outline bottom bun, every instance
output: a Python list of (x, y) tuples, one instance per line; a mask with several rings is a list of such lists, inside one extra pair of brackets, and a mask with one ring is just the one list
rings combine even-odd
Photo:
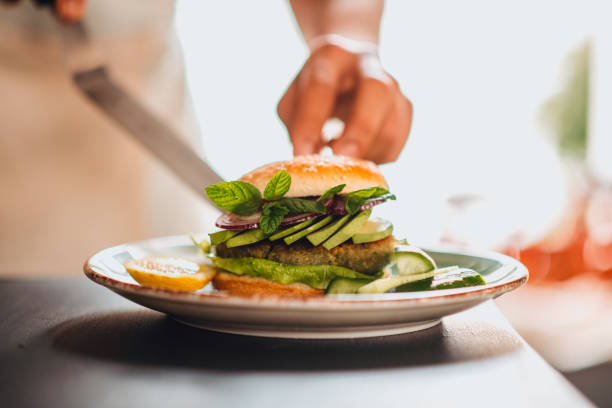
[(215, 289), (222, 290), (231, 295), (244, 297), (263, 296), (292, 297), (318, 297), (324, 295), (324, 290), (320, 289), (315, 289), (303, 283), (282, 284), (258, 277), (241, 276), (226, 272), (219, 271), (216, 275), (212, 282)]

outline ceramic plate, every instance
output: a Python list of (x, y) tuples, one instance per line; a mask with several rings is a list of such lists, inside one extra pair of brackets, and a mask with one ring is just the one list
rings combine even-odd
[(205, 329), (237, 334), (273, 337), (304, 338), (349, 338), (399, 334), (431, 327), (439, 323), (441, 318), (467, 309), (519, 287), (526, 282), (528, 275), (526, 268), (513, 258), (495, 253), (452, 252), (440, 250), (426, 250), (435, 260), (440, 267), (454, 265), (474, 269), (483, 276), (487, 284), (482, 286), (434, 291), (369, 295), (335, 295), (303, 300), (264, 298), (237, 298), (213, 289), (210, 285), (196, 292), (185, 292), (145, 287), (133, 280), (122, 265), (126, 260), (151, 255), (164, 255), (194, 258), (202, 257), (187, 236), (172, 236), (107, 248), (93, 255), (85, 264), (84, 271), (89, 278), (128, 299), (146, 307), (162, 312), (183, 323)]

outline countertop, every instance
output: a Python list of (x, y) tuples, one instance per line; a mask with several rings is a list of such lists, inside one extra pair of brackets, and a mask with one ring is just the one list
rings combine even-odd
[(3, 407), (87, 407), (226, 406), (231, 407), (444, 406), (578, 407), (592, 404), (522, 340), (492, 302), (443, 319), (440, 325), (419, 332), (393, 336), (344, 340), (298, 340), (262, 338), (222, 334), (185, 326), (164, 315), (134, 304), (82, 277), (50, 280), (0, 280), (0, 392)]

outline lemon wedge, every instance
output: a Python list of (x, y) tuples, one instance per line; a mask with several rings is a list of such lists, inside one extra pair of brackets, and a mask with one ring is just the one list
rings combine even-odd
[(185, 291), (194, 291), (202, 288), (208, 284), (214, 277), (216, 273), (216, 269), (214, 266), (204, 265), (188, 260), (176, 257), (151, 256), (143, 258), (127, 260), (124, 265), (129, 274), (139, 283), (144, 286)]

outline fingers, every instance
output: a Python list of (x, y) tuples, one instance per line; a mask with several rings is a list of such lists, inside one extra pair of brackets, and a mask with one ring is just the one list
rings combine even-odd
[(401, 152), (408, 138), (412, 122), (412, 103), (400, 93), (398, 89), (393, 105), (393, 107), (383, 126), (375, 142), (371, 147), (365, 157), (366, 158), (380, 164), (395, 161)]
[(295, 103), (297, 91), (297, 82), (298, 81), (294, 80), (289, 87), (279, 102), (277, 106), (277, 114), (289, 131), (293, 109)]
[[(34, 3), (39, 7), (49, 7), (61, 21), (69, 23), (77, 22), (83, 17), (86, 6), (86, 0), (55, 0), (54, 2), (50, 1), (38, 1)], [(1, 3), (9, 5), (15, 4), (19, 2), (19, 0), (0, 0)]]
[(337, 139), (331, 142), (330, 145), (335, 154), (353, 157), (367, 157), (372, 146), (375, 142), (378, 135), (389, 113), (392, 100), (392, 86), (390, 82), (376, 77), (366, 77), (360, 81), (357, 91), (353, 108), (342, 135)]
[(321, 150), (324, 144), (321, 133), (324, 123), (331, 115), (335, 104), (337, 92), (337, 86), (340, 73), (336, 66), (331, 61), (324, 59), (314, 59), (298, 77), (297, 88), (298, 95), (294, 106), (294, 110), (289, 128), (290, 137), (294, 146), (294, 155), (301, 155), (315, 153)]
[(68, 23), (79, 21), (83, 17), (85, 10), (86, 0), (56, 0), (55, 5), (55, 11), (59, 19), (65, 22), (70, 22)]
[(337, 46), (329, 45), (318, 49), (311, 56), (278, 104), (277, 113), (287, 128), (294, 148), (294, 155), (310, 154), (319, 152), (325, 145), (322, 134), (323, 125), (332, 115), (336, 104), (339, 90), (347, 86), (347, 70), (354, 68), (356, 58), (355, 55)]
[(378, 163), (383, 163), (396, 160), (406, 142), (412, 121), (412, 105), (402, 94), (397, 84), (383, 69), (377, 55), (356, 55), (334, 46), (321, 47), (312, 55), (279, 102), (277, 109), (278, 115), (287, 128), (294, 147), (294, 155), (318, 153), (325, 145), (322, 134), (323, 125), (331, 117), (341, 118), (346, 124), (342, 135), (328, 144), (335, 154), (368, 159)]

